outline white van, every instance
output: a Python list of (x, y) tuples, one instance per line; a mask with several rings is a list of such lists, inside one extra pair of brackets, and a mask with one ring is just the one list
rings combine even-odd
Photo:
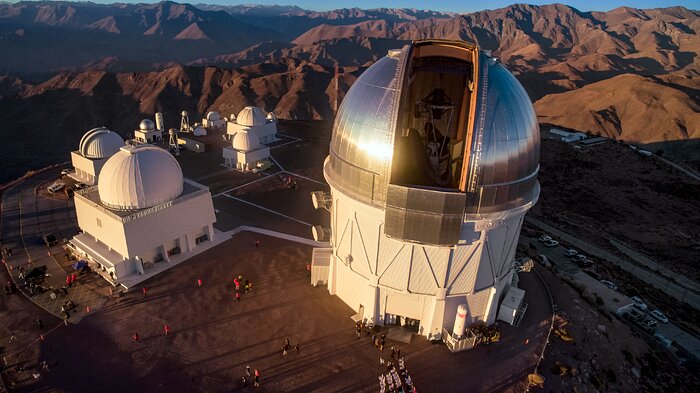
[(65, 185), (65, 184), (60, 182), (56, 182), (47, 187), (47, 190), (51, 193), (55, 193), (63, 189)]

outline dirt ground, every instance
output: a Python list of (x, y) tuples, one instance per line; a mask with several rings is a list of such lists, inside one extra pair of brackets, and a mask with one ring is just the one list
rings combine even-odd
[(564, 329), (574, 341), (566, 342), (553, 333), (543, 361), (540, 367), (540, 372), (546, 379), (542, 391), (559, 392), (613, 391), (624, 392), (696, 392), (700, 382), (697, 374), (685, 367), (677, 364), (677, 360), (666, 350), (655, 344), (651, 346), (626, 324), (617, 318), (601, 310), (588, 299), (554, 274), (538, 266), (537, 268), (546, 282), (553, 296), (557, 309), (555, 327)]
[(608, 237), (620, 240), (673, 270), (700, 281), (700, 272), (696, 265), (700, 257), (700, 185), (689, 177), (652, 157), (644, 157), (625, 146), (611, 141), (577, 150), (571, 145), (544, 138), (542, 145), (540, 181), (542, 187), (539, 201), (530, 213), (612, 252), (621, 255), (608, 241)]

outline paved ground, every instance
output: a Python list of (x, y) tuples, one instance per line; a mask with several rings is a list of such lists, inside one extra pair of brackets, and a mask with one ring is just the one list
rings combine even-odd
[[(564, 232), (530, 216), (525, 220), (555, 237), (563, 240), (569, 243), (588, 254), (597, 258), (603, 259), (620, 267), (641, 280), (659, 289), (663, 290), (666, 294), (690, 305), (696, 309), (700, 309), (700, 294), (693, 290), (699, 285), (687, 277), (682, 277), (679, 275), (659, 266), (656, 270), (652, 270), (629, 261), (615, 256), (608, 252), (583, 240)], [(680, 283), (675, 282), (670, 280), (659, 272), (659, 270), (665, 271), (677, 278)]]
[[(36, 267), (45, 266), (49, 275), (44, 284), (50, 291), (31, 295), (32, 301), (55, 315), (60, 314), (61, 307), (66, 300), (70, 300), (79, 305), (78, 312), (72, 314), (70, 321), (74, 323), (80, 320), (84, 314), (85, 306), (95, 310), (100, 307), (109, 291), (107, 284), (95, 274), (77, 274), (78, 281), (68, 290), (68, 296), (64, 296), (58, 291), (65, 283), (66, 276), (76, 272), (70, 265), (75, 262), (67, 259), (62, 248), (64, 238), (68, 239), (78, 232), (77, 224), (72, 203), (65, 197), (50, 198), (42, 196), (44, 187), (59, 176), (60, 169), (47, 171), (29, 179), (5, 191), (2, 196), (2, 221), (3, 247), (11, 248), (14, 254), (10, 257), (6, 257), (6, 262), (17, 282), (24, 281), (18, 279), (20, 266), (27, 272)], [(51, 233), (59, 240), (59, 244), (50, 248), (43, 243), (41, 235)], [(54, 300), (50, 296), (51, 291), (55, 291), (59, 294)]]
[[(9, 383), (18, 382), (17, 391), (195, 391), (222, 392), (237, 389), (246, 364), (262, 370), (262, 391), (323, 392), (346, 392), (377, 391), (380, 352), (371, 345), (366, 337), (358, 340), (353, 336), (351, 316), (353, 311), (323, 289), (309, 286), (305, 265), (311, 254), (311, 247), (246, 232), (144, 283), (149, 289), (147, 298), (137, 291), (112, 300), (76, 325), (66, 326), (41, 312), (19, 296), (5, 297), (0, 304), (8, 323), (0, 328), (0, 342), (7, 343), (10, 328), (19, 338), (6, 347), (6, 354), (28, 348), (8, 359), (12, 370), (22, 364), (29, 368), (45, 359), (52, 365), (49, 373), (43, 372), (40, 380), (34, 380), (28, 371), (4, 374)], [(432, 345), (423, 338), (415, 337), (410, 345), (399, 344), (413, 379), (420, 391), (523, 391), (525, 377), (533, 368), (543, 344), (551, 315), (545, 290), (534, 274), (521, 274), (521, 284), (527, 290), (526, 301), (531, 305), (519, 328), (502, 327), (503, 337), (500, 343), (453, 355), (442, 345)], [(243, 295), (241, 303), (234, 302), (232, 277), (241, 274), (255, 282), (253, 293)], [(45, 317), (48, 326), (59, 326), (42, 341), (33, 342), (38, 334), (32, 318)], [(292, 353), (283, 359), (280, 352), (284, 337), (301, 344), (301, 354)], [(171, 326), (172, 334), (164, 338), (161, 330), (165, 323)], [(141, 342), (137, 344), (130, 337), (135, 331), (141, 335)], [(199, 276), (205, 285), (198, 289), (195, 283)], [(261, 239), (262, 247), (255, 249), (254, 239)]]

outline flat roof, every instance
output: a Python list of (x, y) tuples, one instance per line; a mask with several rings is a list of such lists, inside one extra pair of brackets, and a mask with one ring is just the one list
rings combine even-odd
[(523, 301), (525, 295), (525, 291), (519, 288), (515, 287), (510, 287), (510, 288), (500, 305), (508, 307), (512, 309), (518, 309)]
[(160, 205), (138, 210), (116, 210), (108, 208), (101, 203), (98, 190), (98, 186), (93, 186), (79, 191), (75, 196), (79, 198), (84, 198), (107, 213), (115, 216), (125, 222), (130, 221), (134, 219), (168, 207), (198, 194), (208, 192), (208, 187), (184, 178), (183, 185), (183, 192), (175, 199)]

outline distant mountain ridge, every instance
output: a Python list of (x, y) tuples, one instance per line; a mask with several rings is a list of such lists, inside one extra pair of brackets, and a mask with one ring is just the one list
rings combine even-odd
[[(185, 108), (199, 114), (214, 109), (227, 113), (246, 104), (260, 105), (284, 118), (331, 119), (335, 91), (331, 82), (334, 66), (340, 66), (341, 77), (339, 93), (341, 98), (361, 71), (386, 54), (388, 49), (400, 47), (412, 39), (440, 38), (470, 41), (489, 51), (518, 77), (533, 101), (542, 122), (640, 143), (698, 139), (700, 91), (700, 12), (680, 7), (652, 9), (617, 8), (608, 12), (583, 12), (561, 4), (538, 6), (522, 4), (461, 15), (406, 9), (346, 9), (323, 12), (308, 11), (294, 6), (245, 6), (193, 5), (168, 2), (153, 4), (103, 4), (47, 1), (41, 2), (0, 3), (0, 114), (0, 120), (9, 127), (7, 135), (35, 135), (40, 146), (43, 142), (42, 133), (75, 133), (95, 122), (122, 126), (156, 110), (175, 111)], [(0, 141), (0, 152), (22, 150), (13, 145), (23, 140), (14, 137)], [(86, 108), (87, 116), (76, 116), (77, 108)]]

